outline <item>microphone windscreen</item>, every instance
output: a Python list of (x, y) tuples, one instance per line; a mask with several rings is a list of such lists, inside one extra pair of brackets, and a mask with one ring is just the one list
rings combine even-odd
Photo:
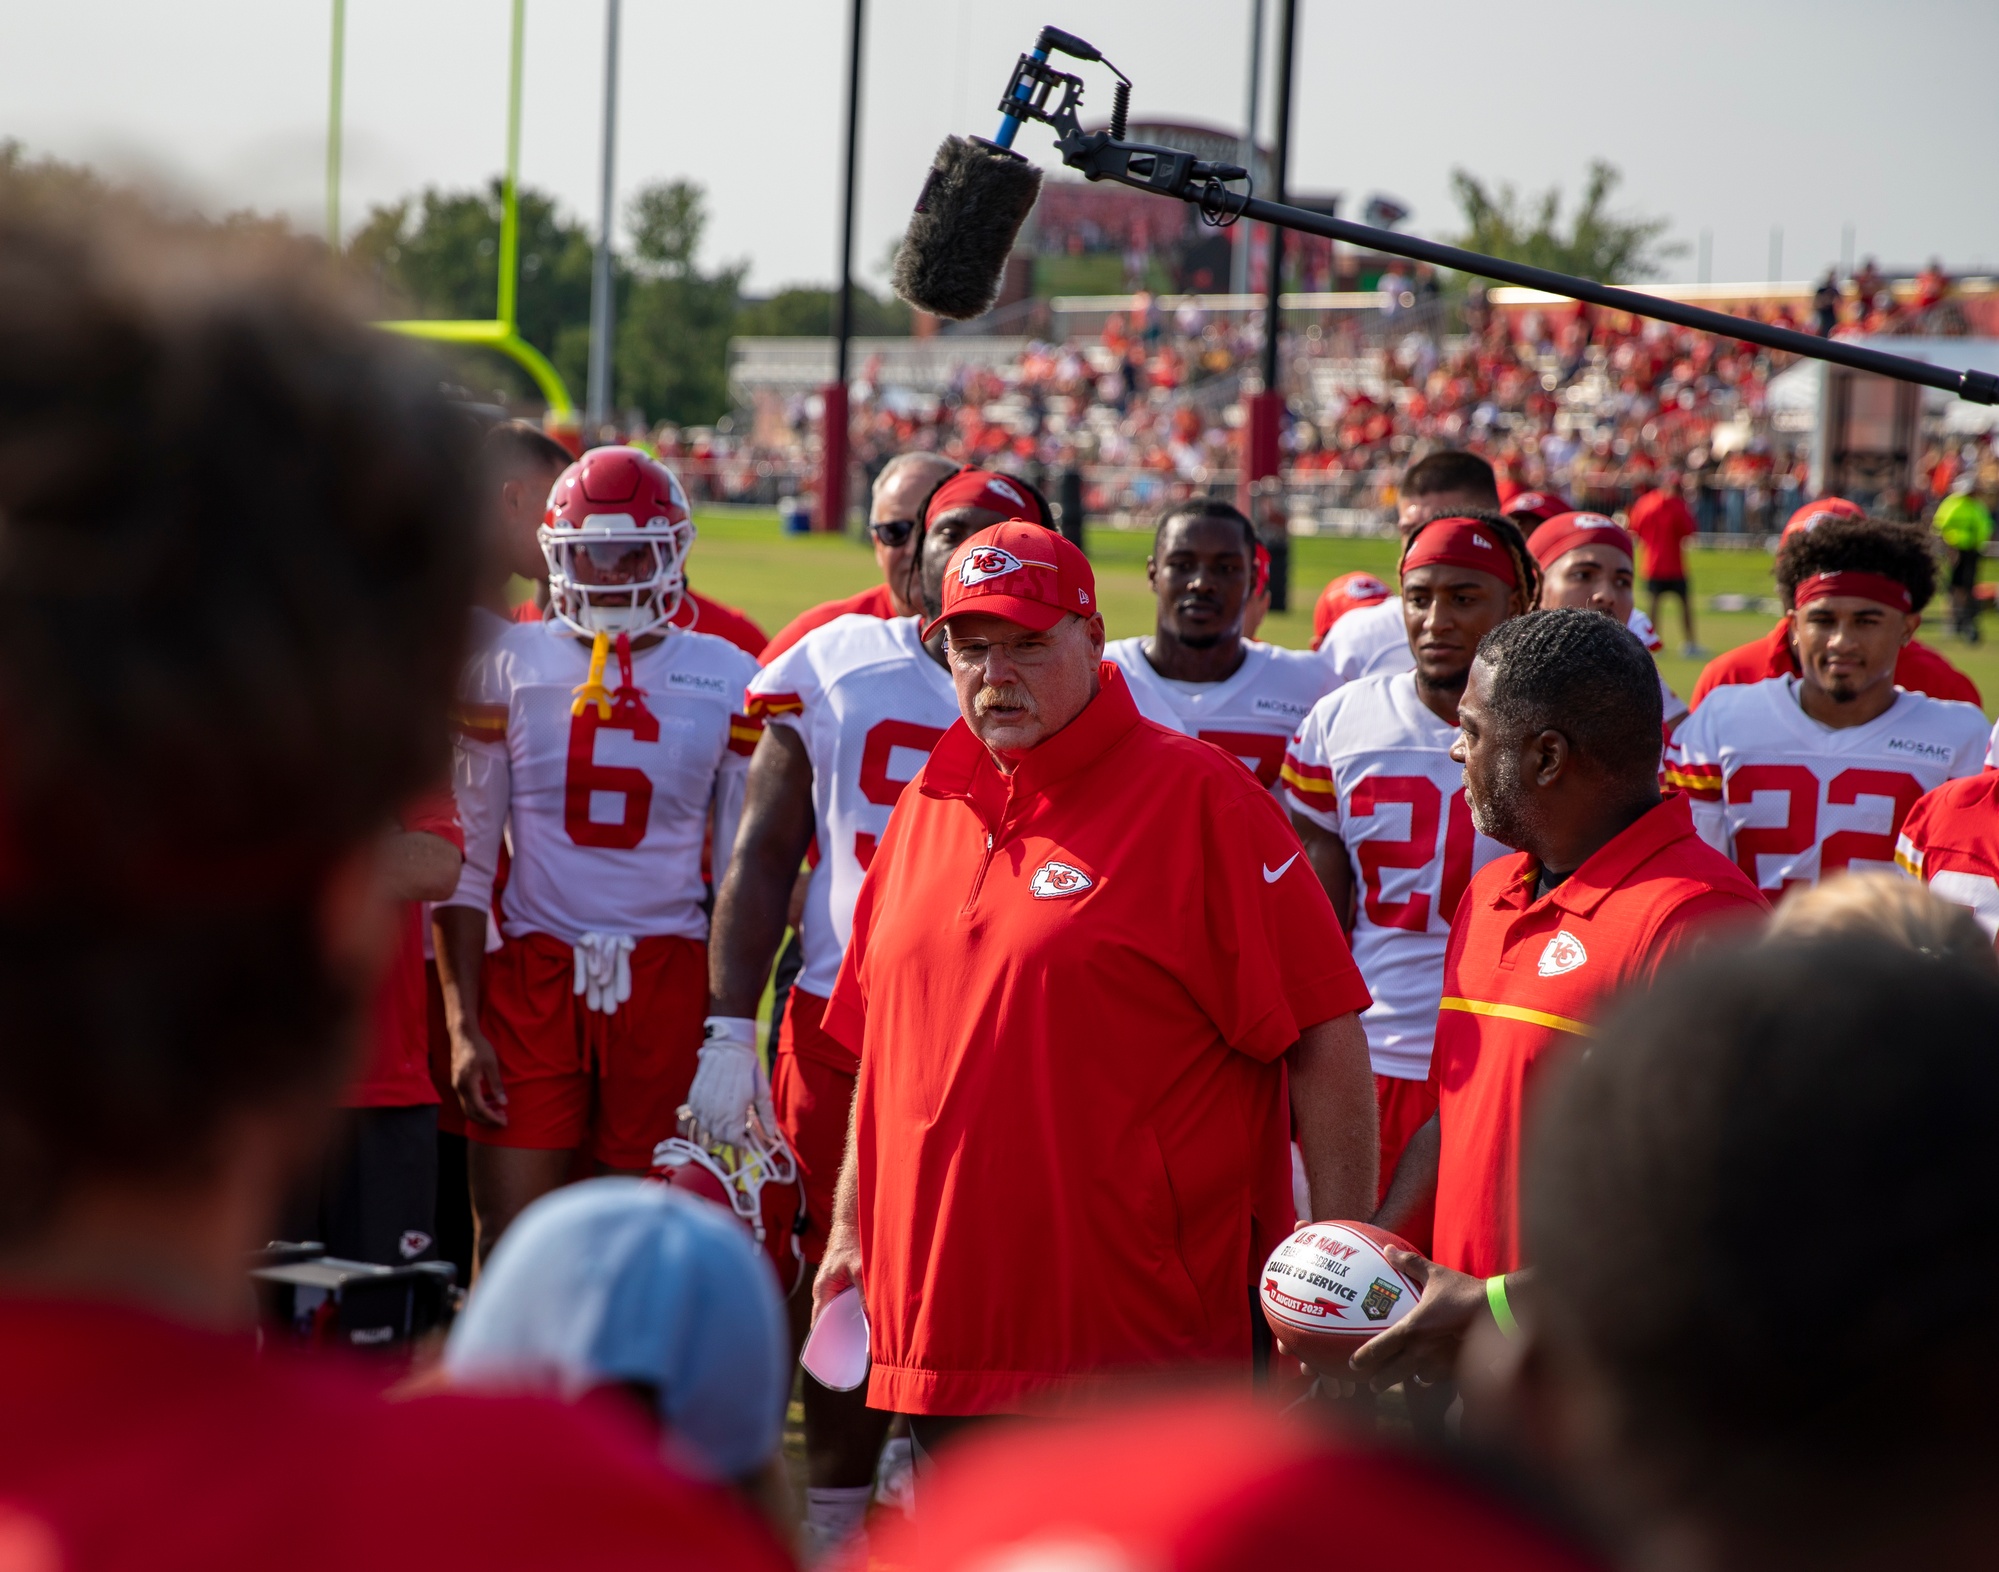
[(1024, 157), (982, 139), (951, 136), (941, 144), (895, 259), (892, 282), (896, 294), (913, 306), (940, 317), (965, 321), (989, 312), (999, 297), (1008, 256), (1038, 195), (1042, 172)]

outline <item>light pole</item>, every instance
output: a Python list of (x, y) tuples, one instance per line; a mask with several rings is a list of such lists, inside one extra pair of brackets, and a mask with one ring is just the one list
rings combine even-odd
[[(1271, 609), (1288, 610), (1288, 547), (1282, 498), (1280, 437), (1285, 405), (1282, 389), (1279, 347), (1284, 240), (1284, 228), (1271, 224), (1262, 366), (1263, 389), (1248, 398), (1245, 467), (1247, 509), (1271, 551)], [(1276, 74), (1276, 118), (1271, 175), (1275, 202), (1286, 200), (1297, 0), (1281, 0), (1278, 22)]]
[(818, 529), (839, 532), (845, 525), (850, 442), (848, 399), (848, 356), (852, 325), (852, 261), (857, 179), (857, 161), (864, 9), (863, 0), (851, 0), (843, 217), (838, 293), (835, 309), (833, 378), (823, 391), (822, 460)]
[(613, 244), (615, 217), (615, 164), (619, 38), (621, 0), (606, 0), (606, 43), (601, 162), (600, 227), (593, 268), (586, 424), (594, 430), (610, 417), (613, 395), (613, 350), (614, 310)]
[[(1264, 8), (1263, 0), (1250, 0), (1251, 7), (1244, 131), (1238, 161), (1243, 168), (1253, 170), (1256, 150), (1255, 138), (1258, 119)], [(1249, 291), (1251, 249), (1255, 231), (1254, 224), (1244, 224), (1234, 246), (1231, 287), (1233, 293), (1243, 294)]]
[(341, 249), (340, 198), (343, 127), (343, 100), (345, 0), (333, 0), (328, 131), (326, 153), (326, 239), (330, 254), (337, 256)]

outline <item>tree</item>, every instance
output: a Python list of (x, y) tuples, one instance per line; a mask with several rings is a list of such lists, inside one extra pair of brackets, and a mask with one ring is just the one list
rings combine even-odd
[[(762, 300), (744, 303), (737, 331), (742, 336), (823, 336), (834, 332), (834, 289), (809, 286), (789, 286)], [(885, 298), (876, 296), (858, 282), (853, 287), (853, 332), (864, 335), (908, 335), (912, 316), (906, 304), (892, 295)]]
[(699, 186), (685, 180), (651, 184), (637, 192), (627, 206), (627, 223), (633, 237), (629, 287), (620, 308), (617, 329), (617, 398), (620, 405), (642, 407), (651, 417), (686, 424), (712, 423), (728, 410), (728, 341), (735, 329), (740, 288), (747, 267), (738, 263), (704, 276), (694, 263), (706, 226), (705, 198)]
[(1556, 186), (1523, 203), (1511, 183), (1500, 186), (1496, 195), (1480, 180), (1461, 168), (1452, 170), (1451, 183), (1467, 227), (1455, 243), (1489, 255), (1612, 284), (1656, 276), (1664, 259), (1685, 253), (1684, 243), (1658, 244), (1659, 238), (1670, 226), (1669, 219), (1620, 216), (1607, 210), (1610, 196), (1623, 177), (1615, 167), (1601, 159), (1591, 161), (1581, 203), (1565, 235), (1559, 232), (1561, 192)]

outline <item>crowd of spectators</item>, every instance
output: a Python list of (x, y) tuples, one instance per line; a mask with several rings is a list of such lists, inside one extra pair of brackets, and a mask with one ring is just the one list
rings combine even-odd
[[(1767, 408), (1770, 382), (1796, 358), (1747, 344), (1576, 305), (1491, 308), (1480, 295), (1446, 296), (1425, 268), (1383, 278), (1385, 307), (1293, 317), (1283, 347), (1289, 420), (1283, 438), (1295, 511), (1338, 514), (1336, 524), (1355, 529), (1393, 513), (1393, 476), (1420, 444), (1472, 446), (1520, 488), (1555, 490), (1583, 507), (1618, 512), (1669, 469), (1679, 473), (1702, 532), (1759, 535), (1773, 531), (1809, 492), (1805, 447)], [(1088, 514), (1114, 518), (1200, 491), (1233, 489), (1240, 466), (1244, 393), (1256, 387), (1262, 335), (1261, 315), (1166, 307), (1144, 292), (1095, 331), (1032, 341), (1004, 365), (959, 364), (941, 392), (917, 394), (885, 384), (877, 361), (862, 365), (852, 409), (857, 482), (896, 452), (925, 447), (967, 462), (1020, 469), (1049, 489), (1061, 470), (1081, 470)], [(705, 497), (772, 502), (812, 486), (820, 408), (816, 395), (792, 395), (776, 416), (728, 429), (659, 432), (660, 450)], [(1966, 330), (1939, 263), (1897, 294), (1870, 259), (1844, 288), (1831, 276), (1812, 306), (1737, 304), (1732, 311), (1786, 327), (1837, 335)], [(1941, 444), (1924, 459), (1909, 512), (1950, 489)]]

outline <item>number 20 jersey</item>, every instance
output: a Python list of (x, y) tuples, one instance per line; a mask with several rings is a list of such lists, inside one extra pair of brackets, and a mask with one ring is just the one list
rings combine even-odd
[(752, 722), (792, 727), (804, 742), (813, 773), (813, 800), (819, 859), (810, 877), (802, 922), (804, 965), (795, 985), (821, 998), (830, 996), (849, 937), (860, 884), (901, 791), (960, 713), (951, 679), (920, 643), (920, 619), (845, 615), (817, 628), (754, 676), (745, 704)]
[(1356, 895), (1351, 950), (1375, 1003), (1361, 1016), (1375, 1073), (1403, 1080), (1427, 1077), (1441, 996), (1444, 956), (1456, 907), (1473, 873), (1507, 849), (1475, 832), (1465, 799), (1462, 767), (1449, 756), (1459, 731), (1438, 718), (1417, 696), (1414, 673), (1404, 672), (1360, 678), (1319, 701), (1291, 740), (1282, 771), (1289, 805), (1345, 843)]
[(466, 835), (466, 862), (450, 904), (488, 907), (503, 827), (510, 831), (512, 863), (500, 910), (502, 931), (510, 938), (537, 931), (573, 944), (587, 932), (707, 938), (702, 856), (712, 814), (715, 846), (727, 849), (738, 821), (755, 727), (737, 712), (745, 684), (757, 669), (752, 658), (718, 637), (678, 630), (632, 656), (633, 691), (626, 689), (615, 657), (606, 664), (613, 710), (604, 718), (593, 703), (572, 714), (574, 690), (587, 679), (591, 648), (558, 623), (550, 621), (511, 626), (472, 661), (459, 710), (454, 786)]
[(1901, 825), (1915, 801), (1947, 780), (1978, 772), (1986, 749), (1987, 723), (1976, 706), (1900, 690), (1887, 712), (1863, 725), (1835, 730), (1807, 716), (1798, 700), (1799, 678), (1789, 676), (1715, 689), (1676, 731), (1665, 756), (1664, 782), (1692, 797), (1695, 824), (1705, 840), (1731, 858), (1772, 900), (1794, 885), (1811, 884), (1854, 865), (1892, 868)]

